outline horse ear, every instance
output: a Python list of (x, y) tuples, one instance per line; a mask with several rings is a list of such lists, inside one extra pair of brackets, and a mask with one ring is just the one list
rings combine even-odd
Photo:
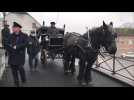
[(108, 25), (113, 26), (113, 22), (109, 22), (111, 23)]
[(105, 22), (103, 20), (103, 25), (104, 27), (107, 26)]

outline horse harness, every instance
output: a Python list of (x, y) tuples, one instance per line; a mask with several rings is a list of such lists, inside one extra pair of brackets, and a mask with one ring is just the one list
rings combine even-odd
[[(88, 40), (84, 38), (80, 38), (82, 39), (83, 39), (83, 40), (88, 42), (88, 46), (85, 48), (92, 48), (90, 49), (94, 51), (92, 52), (99, 53), (103, 58), (105, 57), (101, 54), (100, 50), (97, 50), (92, 47), (91, 43), (91, 39), (89, 35), (89, 31), (88, 34)], [(74, 34), (70, 34), (68, 37), (72, 36), (70, 35), (75, 35), (79, 37), (75, 39), (75, 44), (74, 42), (73, 47), (77, 47), (80, 48), (80, 51), (81, 49), (83, 53), (86, 53), (86, 50), (78, 44), (78, 41), (80, 37), (83, 37), (79, 34), (80, 35)]]

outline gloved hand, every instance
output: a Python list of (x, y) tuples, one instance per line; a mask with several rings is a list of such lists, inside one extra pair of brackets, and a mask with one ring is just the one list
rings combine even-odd
[(14, 48), (12, 49), (16, 49), (16, 45), (12, 47)]

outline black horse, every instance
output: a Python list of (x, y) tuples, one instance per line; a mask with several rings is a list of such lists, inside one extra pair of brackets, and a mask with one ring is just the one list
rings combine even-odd
[(85, 83), (89, 84), (87, 83), (91, 82), (91, 69), (93, 64), (96, 60), (98, 55), (100, 52), (99, 50), (103, 47), (104, 47), (106, 51), (110, 54), (115, 54), (117, 50), (115, 38), (116, 38), (116, 35), (113, 29), (113, 25), (112, 21), (108, 26), (103, 20), (103, 25), (99, 27), (88, 31), (88, 32), (83, 35), (76, 34), (72, 33), (65, 34), (64, 47), (65, 47), (64, 54), (64, 70), (65, 74), (68, 73), (69, 70), (71, 70), (72, 74), (75, 72), (75, 58), (78, 58), (79, 60), (79, 74), (77, 78), (80, 83), (80, 84)]

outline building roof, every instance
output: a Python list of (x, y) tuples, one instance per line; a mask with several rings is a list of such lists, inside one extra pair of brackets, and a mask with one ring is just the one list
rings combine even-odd
[(35, 19), (35, 22), (39, 24), (41, 27), (41, 25), (33, 16), (28, 13), (27, 13), (34, 21)]
[(29, 14), (26, 12), (9, 12), (11, 13), (22, 14)]
[[(26, 12), (11, 12), (7, 13), (6, 17), (7, 16), (12, 13), (16, 14), (20, 14), (27, 15), (30, 17), (37, 23), (41, 26), (41, 24), (32, 16), (30, 14)], [(2, 19), (4, 18), (0, 18), (0, 21), (4, 20)]]

